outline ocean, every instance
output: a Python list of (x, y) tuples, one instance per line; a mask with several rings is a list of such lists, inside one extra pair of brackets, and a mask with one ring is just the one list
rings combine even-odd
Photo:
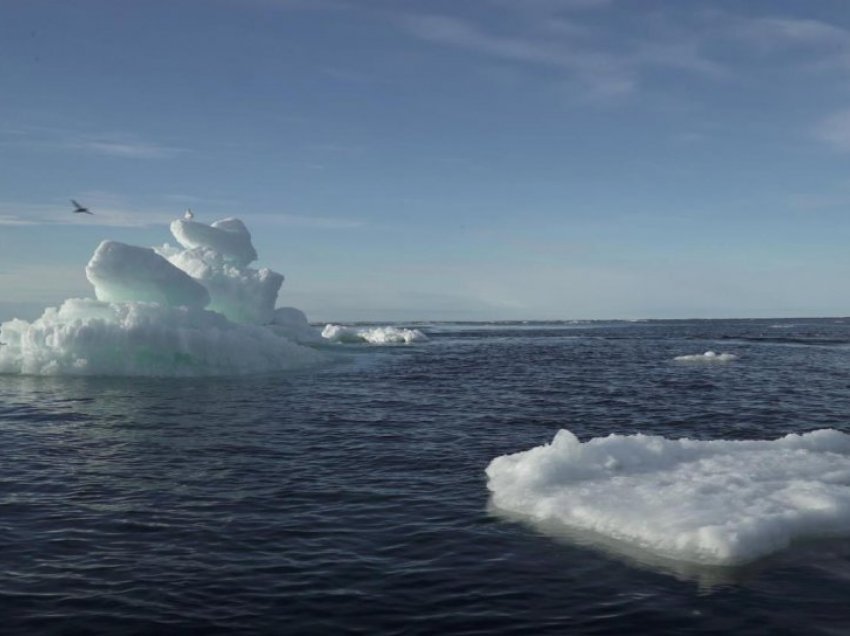
[[(547, 445), (564, 428), (583, 442), (616, 434), (708, 441), (771, 440), (826, 428), (850, 434), (850, 319), (415, 324), (429, 340), (396, 346), (337, 345), (332, 362), (306, 370), (231, 378), (160, 378), (0, 376), (0, 612), (2, 634), (710, 634), (850, 634), (850, 539), (846, 535), (802, 540), (740, 565), (714, 565), (653, 556), (620, 540), (582, 533), (495, 507), (485, 471), (495, 458)], [(721, 360), (704, 356), (706, 351), (733, 354)], [(770, 530), (753, 541), (770, 540)]]

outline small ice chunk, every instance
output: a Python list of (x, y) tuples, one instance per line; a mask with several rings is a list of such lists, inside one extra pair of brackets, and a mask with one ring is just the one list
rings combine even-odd
[(95, 294), (99, 300), (111, 302), (127, 302), (131, 301), (154, 302), (169, 306), (185, 306), (203, 308), (210, 302), (210, 297), (205, 287), (181, 270), (156, 253), (153, 249), (134, 246), (107, 240), (99, 245), (85, 269), (87, 278), (95, 288)]
[(726, 362), (736, 360), (739, 356), (729, 353), (717, 353), (713, 351), (707, 351), (702, 354), (695, 354), (678, 356), (674, 358), (675, 361), (686, 362)]
[(428, 339), (426, 335), (417, 329), (400, 328), (392, 326), (374, 327), (353, 327), (331, 324), (327, 324), (321, 334), (323, 338), (335, 342), (352, 344), (357, 343), (364, 343), (381, 345), (392, 344), (407, 344)]

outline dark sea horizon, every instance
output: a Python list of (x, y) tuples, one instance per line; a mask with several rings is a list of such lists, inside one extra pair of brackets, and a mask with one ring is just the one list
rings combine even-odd
[[(0, 634), (626, 634), (817, 634), (833, 636), (850, 633), (850, 536), (809, 539), (739, 566), (707, 566), (645, 554), (619, 542), (524, 519), (493, 508), (484, 471), (494, 458), (548, 444), (559, 430), (568, 429), (583, 441), (612, 434), (642, 434), (697, 440), (770, 440), (825, 428), (850, 433), (850, 317), (718, 320), (398, 322), (424, 331), (428, 341), (396, 346), (338, 345), (333, 363), (302, 371), (224, 378), (49, 377), (0, 375), (0, 608)], [(673, 358), (711, 351), (735, 355), (729, 362), (681, 363)]]

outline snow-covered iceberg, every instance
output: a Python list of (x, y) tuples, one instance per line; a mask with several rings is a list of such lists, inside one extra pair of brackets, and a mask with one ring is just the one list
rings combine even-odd
[(850, 434), (826, 429), (799, 435), (794, 433), (773, 441), (706, 441), (687, 439), (674, 440), (652, 435), (611, 435), (582, 443), (573, 433), (562, 429), (550, 444), (493, 459), (486, 470), (494, 508), (544, 526), (593, 534), (628, 549), (644, 551), (663, 558), (706, 565), (739, 565), (785, 548), (794, 541), (821, 537), (850, 536)]
[(258, 257), (249, 232), (240, 220), (230, 218), (209, 225), (182, 219), (172, 222), (171, 231), (181, 247), (166, 245), (155, 250), (111, 241), (102, 241), (86, 267), (86, 276), (95, 288), (96, 299), (68, 299), (59, 308), (49, 308), (32, 323), (17, 319), (0, 324), (0, 373), (187, 376), (240, 374), (279, 371), (327, 361), (327, 354), (305, 345), (324, 342), (318, 330), (310, 326), (304, 314), (295, 308), (274, 309), (283, 276), (270, 270), (247, 267)]

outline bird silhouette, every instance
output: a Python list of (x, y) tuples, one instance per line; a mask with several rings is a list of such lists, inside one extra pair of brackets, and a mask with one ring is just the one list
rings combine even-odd
[(76, 201), (71, 199), (72, 204), (75, 206), (74, 213), (77, 214), (86, 214), (93, 215), (93, 213), (87, 208), (83, 206)]
[(185, 220), (189, 220), (193, 219), (194, 215), (189, 207), (184, 214), (184, 218)]

